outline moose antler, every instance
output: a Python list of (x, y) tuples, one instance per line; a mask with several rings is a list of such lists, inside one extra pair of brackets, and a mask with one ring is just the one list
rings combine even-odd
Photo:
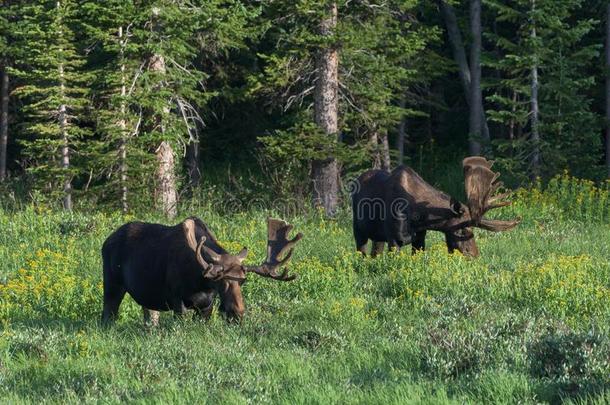
[(194, 251), (196, 258), (198, 262), (205, 271), (210, 267), (210, 264), (206, 262), (201, 253), (202, 249), (204, 248), (204, 244), (206, 240), (206, 236), (202, 236), (197, 243), (195, 232), (195, 223), (193, 219), (189, 218), (182, 223), (185, 236), (188, 244), (190, 248)]
[(259, 266), (245, 266), (246, 271), (255, 273), (264, 277), (268, 277), (276, 280), (285, 281), (290, 281), (295, 279), (297, 275), (288, 275), (288, 269), (284, 269), (282, 273), (278, 274), (277, 270), (289, 261), (292, 255), (295, 244), (302, 238), (302, 234), (298, 233), (293, 239), (288, 240), (288, 236), (293, 226), (281, 220), (268, 217), (268, 233), (267, 256), (263, 264)]
[[(197, 261), (201, 267), (204, 278), (215, 280), (220, 280), (224, 275), (222, 267), (215, 266), (214, 261), (220, 260), (220, 255), (209, 248), (204, 243), (209, 239), (203, 235), (198, 242), (195, 233), (195, 222), (192, 218), (188, 218), (182, 223), (182, 227), (186, 241), (189, 247), (195, 254)], [(212, 262), (207, 262), (203, 254), (205, 252), (212, 260)], [(211, 240), (215, 240), (213, 233)]]
[(496, 181), (500, 174), (492, 171), (493, 161), (489, 161), (483, 157), (477, 156), (468, 157), (463, 160), (463, 165), (465, 181), (465, 189), (468, 202), (468, 206), (473, 226), (492, 231), (503, 231), (511, 229), (521, 221), (518, 219), (511, 221), (493, 220), (483, 219), (484, 214), (492, 209), (510, 205), (511, 201), (501, 201), (512, 193), (510, 192), (494, 195), (497, 190), (502, 187), (502, 183)]

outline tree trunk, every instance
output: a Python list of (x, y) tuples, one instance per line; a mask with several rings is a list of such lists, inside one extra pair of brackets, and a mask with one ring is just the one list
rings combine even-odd
[[(333, 46), (318, 50), (316, 57), (317, 78), (314, 91), (314, 120), (321, 129), (330, 136), (336, 137), (338, 132), (338, 50)], [(337, 160), (332, 156), (321, 159), (317, 159), (312, 162), (313, 201), (315, 206), (322, 207), (327, 215), (334, 215), (338, 204), (339, 180), (339, 174)], [(337, 23), (337, 3), (332, 3), (329, 8), (330, 15), (320, 23), (320, 34), (327, 36), (331, 36)]]
[(126, 68), (124, 62), (124, 51), (126, 43), (126, 39), (124, 38), (123, 27), (119, 27), (118, 35), (120, 44), (120, 56), (121, 64), (120, 68), (121, 74), (121, 95), (120, 110), (119, 129), (121, 133), (120, 137), (119, 154), (120, 163), (119, 164), (121, 195), (121, 203), (122, 211), (125, 215), (128, 211), (128, 207), (127, 162), (127, 133), (126, 110), (126, 96), (127, 92), (126, 87)]
[(200, 145), (198, 141), (191, 141), (187, 146), (186, 156), (187, 162), (187, 167), (190, 187), (193, 189), (198, 186), (201, 180), (201, 171), (199, 166), (200, 162)]
[(610, 179), (610, 5), (608, 3), (606, 13), (607, 11), (606, 34), (606, 138), (606, 159), (607, 175)]
[[(69, 174), (70, 164), (70, 154), (69, 143), (68, 124), (67, 105), (65, 104), (66, 98), (66, 88), (64, 66), (63, 62), (60, 61), (58, 68), (60, 87), (59, 99), (61, 100), (58, 112), (58, 121), (60, 130), (61, 144), (61, 166), (65, 173), (64, 175), (63, 192), (63, 208), (68, 211), (71, 211), (73, 206), (72, 201), (72, 192), (71, 175)], [(56, 7), (59, 13), (62, 4), (57, 0)], [(61, 37), (63, 34), (61, 28), (57, 34)], [(60, 47), (59, 53), (61, 56), (62, 50)]]
[(470, 0), (470, 20), (472, 40), (470, 60), (471, 84), (471, 94), (470, 99), (471, 101), (469, 119), (469, 130), (470, 134), (469, 141), (469, 151), (470, 155), (481, 155), (481, 146), (480, 142), (482, 131), (482, 103), (481, 80), (481, 65), (480, 61), (481, 51), (481, 0)]
[[(539, 90), (538, 73), (538, 62), (535, 58), (531, 70), (531, 136), (532, 146), (531, 163), (532, 176), (535, 178), (540, 175), (540, 148), (539, 119), (538, 88)], [(535, 44), (537, 33), (536, 34), (535, 22), (531, 30), (531, 39)], [(532, 11), (535, 7), (535, 0), (532, 0)]]
[(378, 170), (382, 168), (382, 159), (381, 152), (379, 146), (379, 138), (377, 132), (373, 130), (369, 139), (370, 147), (372, 155), (372, 169)]
[(386, 171), (390, 171), (391, 167), (391, 162), (389, 146), (388, 138), (387, 133), (384, 133), (379, 135), (381, 146), (381, 165), (382, 169)]
[(0, 130), (0, 182), (3, 182), (7, 176), (7, 155), (8, 133), (8, 118), (9, 96), (9, 76), (5, 64), (2, 74), (0, 88)]
[(516, 90), (513, 90), (512, 98), (511, 117), (509, 123), (509, 130), (508, 135), (512, 147), (512, 142), (514, 141), (515, 137), (515, 130), (516, 120), (515, 118), (517, 106), (516, 101), (517, 103), (517, 94)]
[[(403, 116), (399, 125), (398, 130), (396, 141), (396, 148), (398, 152), (398, 156), (397, 165), (402, 165), (404, 162), (404, 149), (406, 133), (406, 125), (407, 121), (406, 116)], [(404, 96), (400, 101), (399, 107), (404, 108), (406, 104), (406, 100)]]
[(373, 131), (369, 140), (372, 153), (373, 160), (372, 167), (373, 169), (389, 171), (391, 166), (391, 162), (390, 155), (388, 139), (387, 134), (381, 134), (376, 131)]
[(177, 214), (177, 195), (176, 188), (175, 165), (175, 156), (172, 146), (166, 141), (162, 141), (156, 152), (157, 162), (158, 162), (156, 192), (157, 198), (157, 202), (163, 211), (164, 215), (172, 220)]
[[(155, 152), (158, 164), (156, 180), (156, 188), (155, 193), (158, 207), (161, 209), (168, 219), (173, 219), (177, 213), (177, 194), (175, 170), (175, 155), (172, 146), (167, 140), (163, 140)], [(166, 68), (164, 56), (155, 55), (151, 58), (150, 65), (150, 70), (165, 74)], [(163, 120), (163, 116), (169, 114), (169, 107), (164, 107), (162, 116), (157, 117), (157, 124), (162, 134), (166, 133)]]
[[(171, 144), (165, 138), (160, 144), (156, 151), (156, 156), (158, 165), (156, 173), (156, 188), (155, 193), (157, 205), (163, 212), (168, 219), (173, 219), (177, 213), (177, 207), (178, 197), (175, 172), (175, 154)], [(149, 62), (149, 69), (162, 75), (166, 73), (166, 67), (165, 58), (161, 55), (153, 55)], [(157, 124), (162, 134), (165, 134), (164, 117), (170, 113), (169, 104), (163, 110), (161, 116), (157, 117)], [(157, 20), (160, 11), (156, 6), (153, 10), (153, 23)]]
[[(454, 59), (458, 67), (458, 71), (467, 104), (471, 109), (471, 72), (462, 38), (455, 13), (452, 6), (448, 5), (444, 0), (440, 0), (440, 6), (447, 30), (449, 42), (451, 47)], [(482, 138), (487, 144), (491, 139), (485, 111), (481, 101), (480, 109), (482, 116)]]
[[(59, 113), (58, 118), (60, 130), (62, 146), (61, 147), (61, 154), (62, 158), (61, 163), (62, 169), (66, 172), (65, 175), (63, 187), (63, 206), (65, 210), (72, 211), (72, 192), (71, 177), (68, 171), (70, 168), (70, 158), (69, 141), (68, 128), (67, 109), (65, 104), (61, 104), (59, 108)], [(62, 62), (59, 66), (60, 79), (61, 81), (60, 88), (60, 97), (63, 101), (65, 97), (64, 71)]]

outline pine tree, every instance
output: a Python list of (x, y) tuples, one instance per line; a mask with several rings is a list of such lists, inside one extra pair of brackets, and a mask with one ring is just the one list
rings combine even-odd
[[(274, 44), (261, 53), (264, 64), (263, 73), (252, 78), (252, 89), (272, 107), (279, 108), (285, 112), (287, 126), (275, 135), (262, 138), (269, 153), (291, 158), (297, 156), (304, 161), (309, 159), (316, 183), (316, 162), (337, 159), (341, 166), (360, 167), (366, 161), (379, 161), (384, 167), (389, 168), (387, 134), (398, 125), (407, 109), (400, 106), (407, 88), (417, 74), (408, 68), (427, 44), (427, 34), (432, 41), (437, 36), (435, 31), (421, 28), (407, 17), (418, 2), (387, 2), (372, 4), (368, 2), (337, 2), (337, 22), (331, 34), (319, 29), (320, 21), (327, 21), (329, 8), (334, 11), (334, 2), (308, 0), (296, 3), (273, 3), (263, 9), (263, 18), (271, 22), (262, 43)], [(324, 125), (321, 132), (317, 111), (320, 84), (326, 82), (320, 76), (326, 69), (320, 69), (319, 55), (335, 60), (334, 48), (338, 50), (337, 118), (330, 131)]]
[[(415, 17), (417, 3), (391, 2), (375, 7), (369, 4), (362, 4), (358, 7), (350, 9), (340, 39), (343, 51), (342, 66), (342, 92), (344, 99), (343, 109), (346, 137), (370, 142), (373, 167), (388, 170), (392, 167), (388, 137), (403, 119), (418, 114), (417, 109), (421, 107), (408, 93), (411, 87), (424, 83), (435, 74), (417, 73), (430, 60), (425, 51), (426, 46), (438, 39), (439, 29), (422, 25)], [(398, 154), (404, 148), (398, 147)]]
[[(170, 217), (175, 215), (177, 200), (182, 174), (182, 161), (180, 152), (186, 144), (190, 156), (198, 153), (200, 132), (203, 127), (202, 113), (210, 99), (218, 94), (204, 86), (208, 76), (203, 68), (208, 61), (227, 49), (241, 45), (249, 32), (243, 26), (252, 13), (233, 1), (203, 1), (181, 2), (168, 1), (146, 2), (125, 1), (89, 2), (85, 5), (90, 35), (99, 42), (94, 54), (98, 68), (97, 77), (98, 130), (102, 136), (100, 144), (99, 169), (111, 182), (101, 181), (102, 188), (109, 197), (121, 202), (122, 210), (126, 211), (132, 201), (154, 193), (160, 208)], [(198, 161), (187, 161), (189, 174), (198, 172)], [(156, 180), (149, 175), (157, 172)]]
[(506, 25), (498, 34), (487, 34), (502, 52), (501, 58), (491, 65), (502, 72), (503, 77), (495, 83), (497, 91), (489, 100), (495, 102), (499, 108), (495, 111), (491, 110), (490, 115), (494, 121), (505, 125), (509, 130), (508, 143), (501, 141), (497, 143), (503, 158), (499, 159), (516, 175), (548, 175), (566, 168), (579, 176), (593, 176), (598, 172), (601, 149), (599, 134), (599, 121), (592, 110), (590, 90), (596, 81), (587, 68), (599, 54), (599, 45), (585, 43), (584, 38), (590, 33), (597, 22), (591, 19), (571, 19), (571, 15), (582, 6), (581, 0), (518, 0), (512, 8), (500, 2), (490, 3), (497, 12), (499, 22)]
[(143, 179), (150, 165), (147, 154), (141, 151), (137, 142), (141, 121), (141, 113), (133, 94), (142, 65), (140, 48), (134, 41), (134, 24), (137, 20), (136, 6), (133, 2), (119, 1), (87, 2), (83, 5), (83, 19), (87, 30), (87, 34), (97, 46), (92, 50), (91, 57), (95, 62), (93, 71), (95, 76), (94, 87), (95, 120), (99, 140), (96, 144), (96, 151), (91, 156), (97, 177), (103, 176), (99, 187), (95, 187), (104, 200), (108, 199), (120, 202), (123, 213), (127, 212), (129, 208), (130, 193), (137, 194), (145, 190)]
[(36, 187), (51, 196), (61, 197), (64, 209), (71, 210), (73, 205), (72, 199), (74, 178), (83, 174), (74, 163), (85, 144), (85, 137), (90, 133), (79, 120), (87, 104), (88, 86), (89, 76), (82, 70), (85, 62), (74, 33), (78, 28), (77, 12), (79, 4), (72, 0), (59, 0), (19, 5), (20, 21), (14, 25), (17, 38), (16, 48), (20, 49), (19, 62), (14, 71), (23, 84), (13, 92), (25, 102), (24, 111), (27, 117), (24, 128), (30, 136), (23, 143), (31, 163), (27, 169), (33, 176)]

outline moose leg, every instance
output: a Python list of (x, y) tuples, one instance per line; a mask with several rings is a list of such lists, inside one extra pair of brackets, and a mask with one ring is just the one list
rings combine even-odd
[(148, 309), (144, 307), (142, 307), (145, 326), (150, 327), (157, 327), (159, 323), (159, 317), (160, 313), (157, 311)]
[(187, 300), (186, 305), (189, 308), (193, 308), (195, 312), (201, 319), (206, 320), (210, 317), (213, 310), (214, 301), (216, 294), (214, 291), (204, 291), (196, 294), (192, 296)]
[(369, 238), (365, 238), (358, 235), (355, 235), (356, 245), (358, 251), (364, 256), (366, 256), (366, 246)]
[(375, 257), (383, 252), (385, 242), (381, 241), (374, 241), (372, 242), (371, 253), (371, 257)]
[(103, 309), (102, 318), (101, 320), (103, 325), (108, 325), (115, 322), (118, 318), (119, 308), (126, 291), (124, 287), (120, 285), (111, 285), (105, 284), (104, 286)]
[(172, 308), (176, 317), (182, 317), (184, 316), (186, 312), (186, 308), (182, 299), (180, 298), (175, 298), (172, 303)]
[(412, 241), (412, 254), (416, 254), (415, 253), (420, 250), (425, 250), (425, 246), (426, 230), (415, 233), (415, 234)]
[(402, 244), (395, 240), (392, 240), (388, 242), (388, 252), (395, 250), (398, 252), (400, 252), (400, 251)]
[(120, 281), (116, 279), (113, 272), (109, 268), (105, 266), (104, 270), (103, 301), (103, 311), (101, 321), (103, 325), (108, 325), (116, 321), (118, 317), (119, 309), (121, 303), (126, 293), (126, 289)]
[(201, 319), (205, 320), (209, 319), (212, 313), (213, 309), (213, 301), (211, 300), (208, 304), (207, 306), (202, 305), (195, 308), (196, 312), (201, 318)]

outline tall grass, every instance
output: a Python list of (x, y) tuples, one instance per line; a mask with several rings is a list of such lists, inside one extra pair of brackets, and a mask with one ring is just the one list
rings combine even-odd
[[(38, 206), (0, 214), (0, 403), (78, 402), (325, 403), (554, 403), (563, 401), (607, 403), (610, 396), (610, 220), (607, 207), (608, 189), (562, 175), (547, 185), (516, 192), (514, 205), (493, 214), (500, 217), (522, 216), (523, 221), (514, 231), (496, 234), (476, 231), (481, 257), (475, 260), (446, 252), (441, 234), (431, 234), (427, 250), (412, 257), (408, 251), (385, 254), (376, 259), (362, 258), (354, 250), (348, 211), (332, 221), (314, 213), (292, 216), (291, 222), (306, 236), (295, 251), (290, 270), (300, 277), (289, 284), (251, 277), (244, 286), (247, 314), (241, 325), (227, 324), (216, 311), (210, 321), (178, 320), (164, 313), (159, 329), (144, 329), (139, 308), (128, 297), (122, 305), (120, 323), (106, 331), (97, 324), (101, 309), (101, 271), (100, 248), (105, 237), (124, 221), (136, 219), (112, 214), (60, 213)], [(259, 263), (265, 255), (265, 209), (253, 208), (229, 214), (216, 210), (212, 193), (207, 201), (196, 201), (182, 216), (197, 215), (206, 221), (228, 249), (235, 252), (245, 245), (251, 249), (249, 263)], [(162, 221), (153, 214), (146, 214), (137, 219)]]

